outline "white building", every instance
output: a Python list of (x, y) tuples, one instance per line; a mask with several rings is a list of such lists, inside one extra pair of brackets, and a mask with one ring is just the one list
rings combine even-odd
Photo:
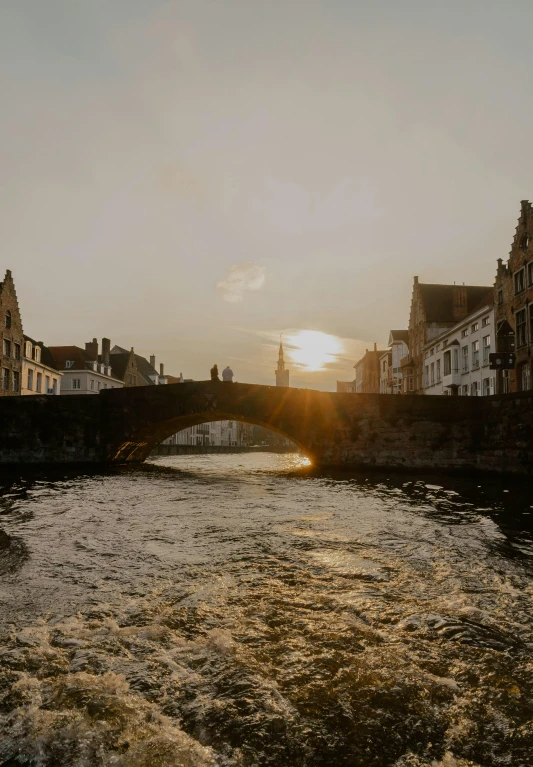
[(380, 382), (380, 386), (379, 390), (381, 394), (391, 394), (392, 392), (391, 370), (392, 366), (392, 351), (384, 351), (379, 358)]
[(49, 349), (55, 364), (62, 373), (61, 384), (61, 394), (99, 394), (103, 389), (123, 388), (124, 382), (112, 376), (111, 365), (98, 361), (98, 346), (96, 342), (96, 349), (91, 348), (95, 345), (93, 340), (93, 344), (87, 344), (88, 351), (76, 346), (56, 346)]
[(424, 359), (424, 394), (438, 395), (485, 396), (495, 393), (495, 372), (489, 369), (489, 354), (495, 351), (494, 307), (486, 301), (484, 305), (473, 311), (462, 320), (423, 347)]
[(47, 347), (41, 342), (36, 342), (24, 334), (23, 338), (22, 371), (22, 378), (21, 395), (28, 395), (40, 394), (49, 395), (60, 395), (60, 381), (63, 375), (56, 367), (53, 359)]
[(409, 354), (408, 345), (408, 330), (391, 330), (388, 343), (391, 351), (391, 360), (389, 366), (389, 392), (395, 394), (402, 394), (402, 375), (401, 360)]
[(190, 427), (179, 432), (164, 440), (162, 444), (172, 445), (207, 446), (242, 446), (251, 445), (253, 440), (253, 425), (236, 421), (230, 421), (226, 420), (206, 423)]

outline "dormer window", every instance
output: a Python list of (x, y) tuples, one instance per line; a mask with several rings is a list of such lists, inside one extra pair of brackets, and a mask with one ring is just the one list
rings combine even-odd
[(35, 350), (35, 360), (36, 362), (40, 362), (41, 358), (41, 350), (39, 346), (36, 346), (34, 352)]
[(30, 342), (26, 342), (26, 347), (25, 354), (28, 359), (31, 359), (32, 357), (32, 345)]
[(73, 366), (74, 362), (70, 360), (68, 360), (65, 362), (65, 366), (68, 370), (69, 369)]
[(5, 317), (5, 325), (6, 329), (10, 329), (12, 324), (12, 321), (11, 314), (10, 310), (7, 310)]

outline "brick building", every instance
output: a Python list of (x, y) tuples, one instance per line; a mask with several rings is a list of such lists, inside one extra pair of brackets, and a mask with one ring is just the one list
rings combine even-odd
[(522, 200), (521, 211), (510, 253), (506, 264), (499, 258), (495, 283), (495, 313), (497, 332), (497, 351), (505, 352), (514, 350), (516, 354), (516, 370), (498, 371), (497, 378), (497, 393), (529, 390), (533, 387), (533, 209), (529, 200)]
[(114, 375), (124, 382), (124, 387), (152, 385), (160, 385), (168, 383), (164, 374), (164, 366), (161, 362), (159, 374), (155, 368), (156, 360), (155, 356), (151, 356), (149, 361), (145, 358), (135, 353), (133, 346), (129, 351), (117, 345), (111, 349), (110, 356), (111, 365)]
[(384, 354), (384, 350), (378, 350), (375, 342), (374, 349), (370, 350), (367, 349), (364, 356), (354, 365), (355, 373), (355, 391), (358, 393), (380, 393), (380, 357)]
[(488, 293), (492, 291), (492, 286), (480, 286), (421, 284), (415, 275), (413, 288), (408, 333), (408, 342), (409, 352), (401, 361), (402, 375), (405, 393), (424, 394), (424, 346), (463, 319), (485, 300)]
[(1, 365), (0, 396), (20, 395), (22, 382), (22, 365), (23, 331), (22, 324), (15, 287), (11, 271), (6, 269), (4, 281), (0, 283), (0, 351)]

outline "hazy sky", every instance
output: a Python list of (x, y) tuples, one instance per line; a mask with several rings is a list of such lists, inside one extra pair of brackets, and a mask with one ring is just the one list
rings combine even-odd
[(385, 345), (389, 329), (407, 326), (413, 274), (423, 281), (492, 284), (498, 257), (507, 257), (523, 198), (533, 198), (532, 124), (533, 4), (529, 0), (78, 0), (4, 0), (0, 4), (0, 193), (1, 271), (12, 268), (27, 333), (48, 344), (78, 344), (102, 336), (165, 362), (167, 372), (202, 379), (214, 362), (231, 364), (238, 380), (273, 383), (279, 333), (313, 329), (342, 338), (342, 357), (319, 372), (307, 372), (290, 363), (293, 385), (334, 388), (336, 378), (352, 379), (354, 359), (373, 341)]

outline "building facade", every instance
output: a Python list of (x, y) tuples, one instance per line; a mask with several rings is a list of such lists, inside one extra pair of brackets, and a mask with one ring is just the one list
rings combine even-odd
[(424, 394), (424, 361), (425, 347), (446, 331), (453, 327), (486, 300), (487, 295), (492, 295), (493, 288), (489, 286), (480, 286), (421, 284), (415, 275), (413, 287), (408, 332), (408, 353), (401, 361), (401, 367), (404, 392), (416, 394)]
[(250, 424), (236, 421), (224, 421), (210, 422), (190, 427), (179, 432), (164, 440), (162, 444), (175, 445), (202, 446), (250, 446), (253, 442), (254, 427)]
[(533, 209), (529, 200), (522, 200), (521, 211), (510, 253), (506, 264), (499, 258), (494, 289), (495, 293), (495, 316), (497, 328), (497, 351), (502, 352), (514, 351), (516, 355), (516, 369), (508, 371), (497, 371), (497, 391), (500, 393), (529, 390), (533, 388)]
[(275, 371), (276, 382), (276, 386), (289, 387), (289, 371), (285, 367), (283, 347), (281, 341), (280, 344), (278, 358), (278, 363), (277, 367)]
[(489, 355), (495, 351), (496, 344), (492, 295), (488, 294), (486, 303), (468, 315), (460, 322), (424, 346), (424, 394), (435, 395), (487, 396), (496, 392), (496, 372), (490, 370)]
[(367, 349), (364, 356), (354, 365), (355, 373), (355, 389), (356, 393), (380, 393), (380, 357), (384, 354), (384, 350), (378, 350), (376, 342), (374, 345), (374, 350)]
[(62, 372), (60, 391), (62, 395), (77, 394), (99, 394), (103, 389), (123, 388), (124, 382), (113, 375), (111, 366), (109, 362), (107, 352), (108, 346), (104, 344), (104, 353), (99, 356), (97, 339), (85, 344), (85, 349), (75, 346), (53, 346), (48, 348), (54, 364), (58, 370)]
[(6, 269), (4, 280), (0, 284), (0, 349), (1, 363), (0, 396), (21, 395), (22, 383), (23, 327), (15, 287), (11, 271)]
[(391, 394), (401, 394), (403, 390), (402, 371), (401, 362), (408, 354), (408, 330), (391, 330), (389, 336), (388, 344), (391, 352), (391, 361), (389, 367), (389, 389)]
[(385, 394), (392, 394), (392, 353), (389, 349), (388, 351), (383, 352), (379, 358), (380, 380), (380, 393)]
[(41, 342), (37, 342), (24, 334), (23, 339), (23, 348), (21, 386), (21, 395), (43, 394), (48, 395), (59, 395), (62, 372), (58, 370), (49, 349)]

